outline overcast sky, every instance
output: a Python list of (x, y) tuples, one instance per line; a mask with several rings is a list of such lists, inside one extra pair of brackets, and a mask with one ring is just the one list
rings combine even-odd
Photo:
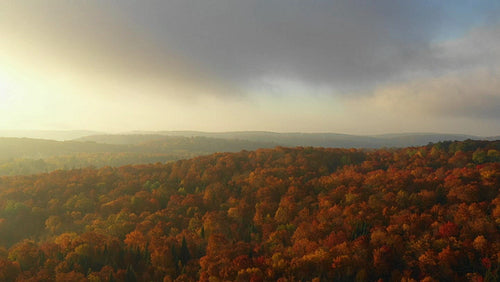
[(235, 0), (103, 1), (7, 1), (0, 3), (0, 129), (41, 129), (58, 130), (83, 129), (116, 132), (136, 130), (199, 130), (208, 131), (263, 130), (283, 132), (332, 132), (358, 134), (413, 132), (465, 133), (487, 136), (500, 134), (500, 1), (417, 1)]

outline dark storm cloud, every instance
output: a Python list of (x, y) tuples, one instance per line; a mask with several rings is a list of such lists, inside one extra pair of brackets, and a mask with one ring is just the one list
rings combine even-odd
[[(437, 1), (324, 1), (270, 0), (210, 0), (204, 1), (174, 0), (145, 5), (140, 0), (121, 7), (121, 12), (138, 27), (155, 36), (159, 42), (168, 48), (172, 48), (206, 69), (229, 81), (241, 84), (249, 83), (263, 76), (290, 77), (312, 84), (318, 83), (340, 89), (352, 90), (403, 78), (409, 74), (457, 66), (446, 60), (431, 43), (451, 26), (466, 26), (476, 22), (475, 15), (469, 11), (466, 19), (453, 19), (462, 12), (457, 8), (450, 9)], [(483, 7), (475, 7), (477, 13), (485, 12)]]

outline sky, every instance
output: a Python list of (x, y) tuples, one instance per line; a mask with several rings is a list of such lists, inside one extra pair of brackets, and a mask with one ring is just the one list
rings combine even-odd
[(0, 2), (0, 130), (92, 130), (113, 132), (169, 130), (234, 131), (259, 130), (282, 132), (332, 132), (354, 134), (370, 134), (414, 132), (460, 133), (487, 136), (500, 135), (500, 1), (460, 1), (282, 0), (228, 0), (110, 1), (46, 1), (8, 0)]

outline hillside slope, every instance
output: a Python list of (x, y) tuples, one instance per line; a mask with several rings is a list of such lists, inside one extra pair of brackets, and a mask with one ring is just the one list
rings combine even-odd
[(59, 171), (47, 174), (0, 178), (0, 245), (5, 247), (0, 253), (0, 277), (6, 281), (36, 277), (45, 281), (171, 281), (209, 280), (242, 281), (310, 280), (331, 281), (363, 281), (415, 279), (465, 281), (492, 281), (498, 278), (500, 246), (500, 142), (445, 142), (423, 147), (387, 150), (362, 151), (353, 149), (280, 148), (217, 154), (165, 164)]

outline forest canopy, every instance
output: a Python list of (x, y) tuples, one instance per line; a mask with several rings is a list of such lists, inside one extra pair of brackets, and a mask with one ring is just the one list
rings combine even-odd
[(500, 253), (500, 141), (469, 141), (443, 142), (420, 147), (370, 150), (313, 148), (309, 147), (262, 149), (232, 153), (220, 153), (171, 163), (69, 170), (26, 176), (5, 176), (0, 178), (0, 280), (87, 281), (291, 281), (298, 280), (333, 281), (363, 281), (415, 279), (419, 280), (498, 281)]

